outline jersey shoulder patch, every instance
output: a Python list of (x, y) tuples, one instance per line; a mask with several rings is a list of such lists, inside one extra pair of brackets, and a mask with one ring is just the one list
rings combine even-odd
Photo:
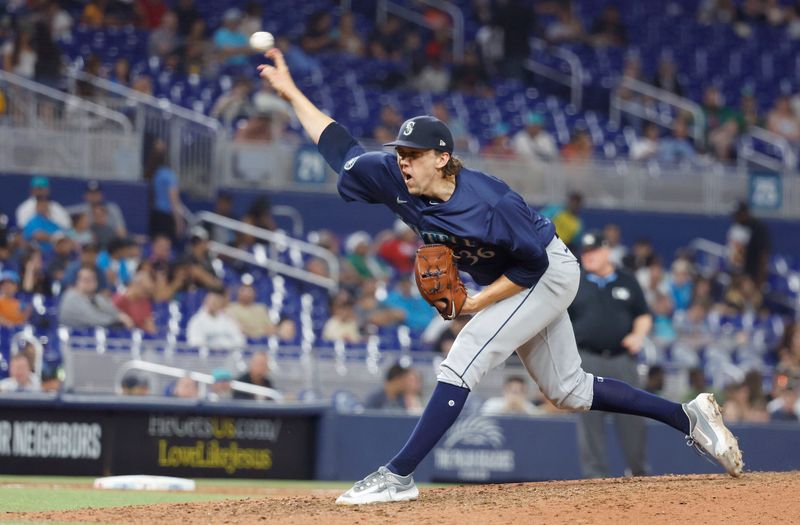
[(354, 157), (350, 159), (344, 164), (343, 169), (347, 171), (349, 171), (355, 164), (358, 160), (360, 158), (364, 155), (363, 154)]

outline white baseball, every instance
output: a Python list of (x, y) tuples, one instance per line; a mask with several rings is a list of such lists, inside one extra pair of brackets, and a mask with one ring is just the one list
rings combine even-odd
[(250, 47), (254, 49), (262, 52), (266, 52), (274, 46), (274, 37), (270, 32), (266, 32), (260, 31), (252, 34), (249, 40)]

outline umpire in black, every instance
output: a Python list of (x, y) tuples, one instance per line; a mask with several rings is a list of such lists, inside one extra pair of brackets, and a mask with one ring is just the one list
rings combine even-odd
[[(644, 340), (653, 324), (643, 292), (633, 274), (614, 267), (609, 258), (609, 248), (600, 232), (588, 232), (580, 238), (582, 271), (579, 289), (569, 311), (584, 370), (600, 377), (605, 376), (625, 381), (635, 386), (640, 383), (637, 371), (637, 354), (641, 351)], [(635, 416), (594, 411), (580, 414), (578, 424), (578, 440), (583, 473), (586, 478), (610, 477), (607, 455), (605, 425), (606, 417), (613, 417), (630, 475), (647, 475), (645, 455), (645, 419)]]

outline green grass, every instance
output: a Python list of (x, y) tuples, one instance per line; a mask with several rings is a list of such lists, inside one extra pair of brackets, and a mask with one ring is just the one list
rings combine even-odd
[(70, 488), (18, 487), (0, 487), (0, 512), (25, 512), (66, 510), (91, 507), (96, 508), (148, 504), (205, 501), (224, 499), (241, 499), (235, 494), (217, 494), (182, 492), (120, 491), (91, 490)]

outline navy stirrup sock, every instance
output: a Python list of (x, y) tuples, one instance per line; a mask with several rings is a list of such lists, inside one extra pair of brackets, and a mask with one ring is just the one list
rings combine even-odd
[(418, 465), (436, 444), (455, 421), (462, 409), (469, 393), (469, 389), (459, 387), (446, 383), (438, 382), (433, 394), (409, 439), (397, 455), (388, 463), (387, 468), (392, 472), (402, 476), (406, 476), (412, 473)]
[(635, 415), (647, 417), (660, 421), (688, 435), (689, 431), (689, 420), (681, 405), (667, 400), (631, 386), (625, 382), (608, 378), (595, 376), (594, 383), (594, 395), (591, 410), (597, 410)]

